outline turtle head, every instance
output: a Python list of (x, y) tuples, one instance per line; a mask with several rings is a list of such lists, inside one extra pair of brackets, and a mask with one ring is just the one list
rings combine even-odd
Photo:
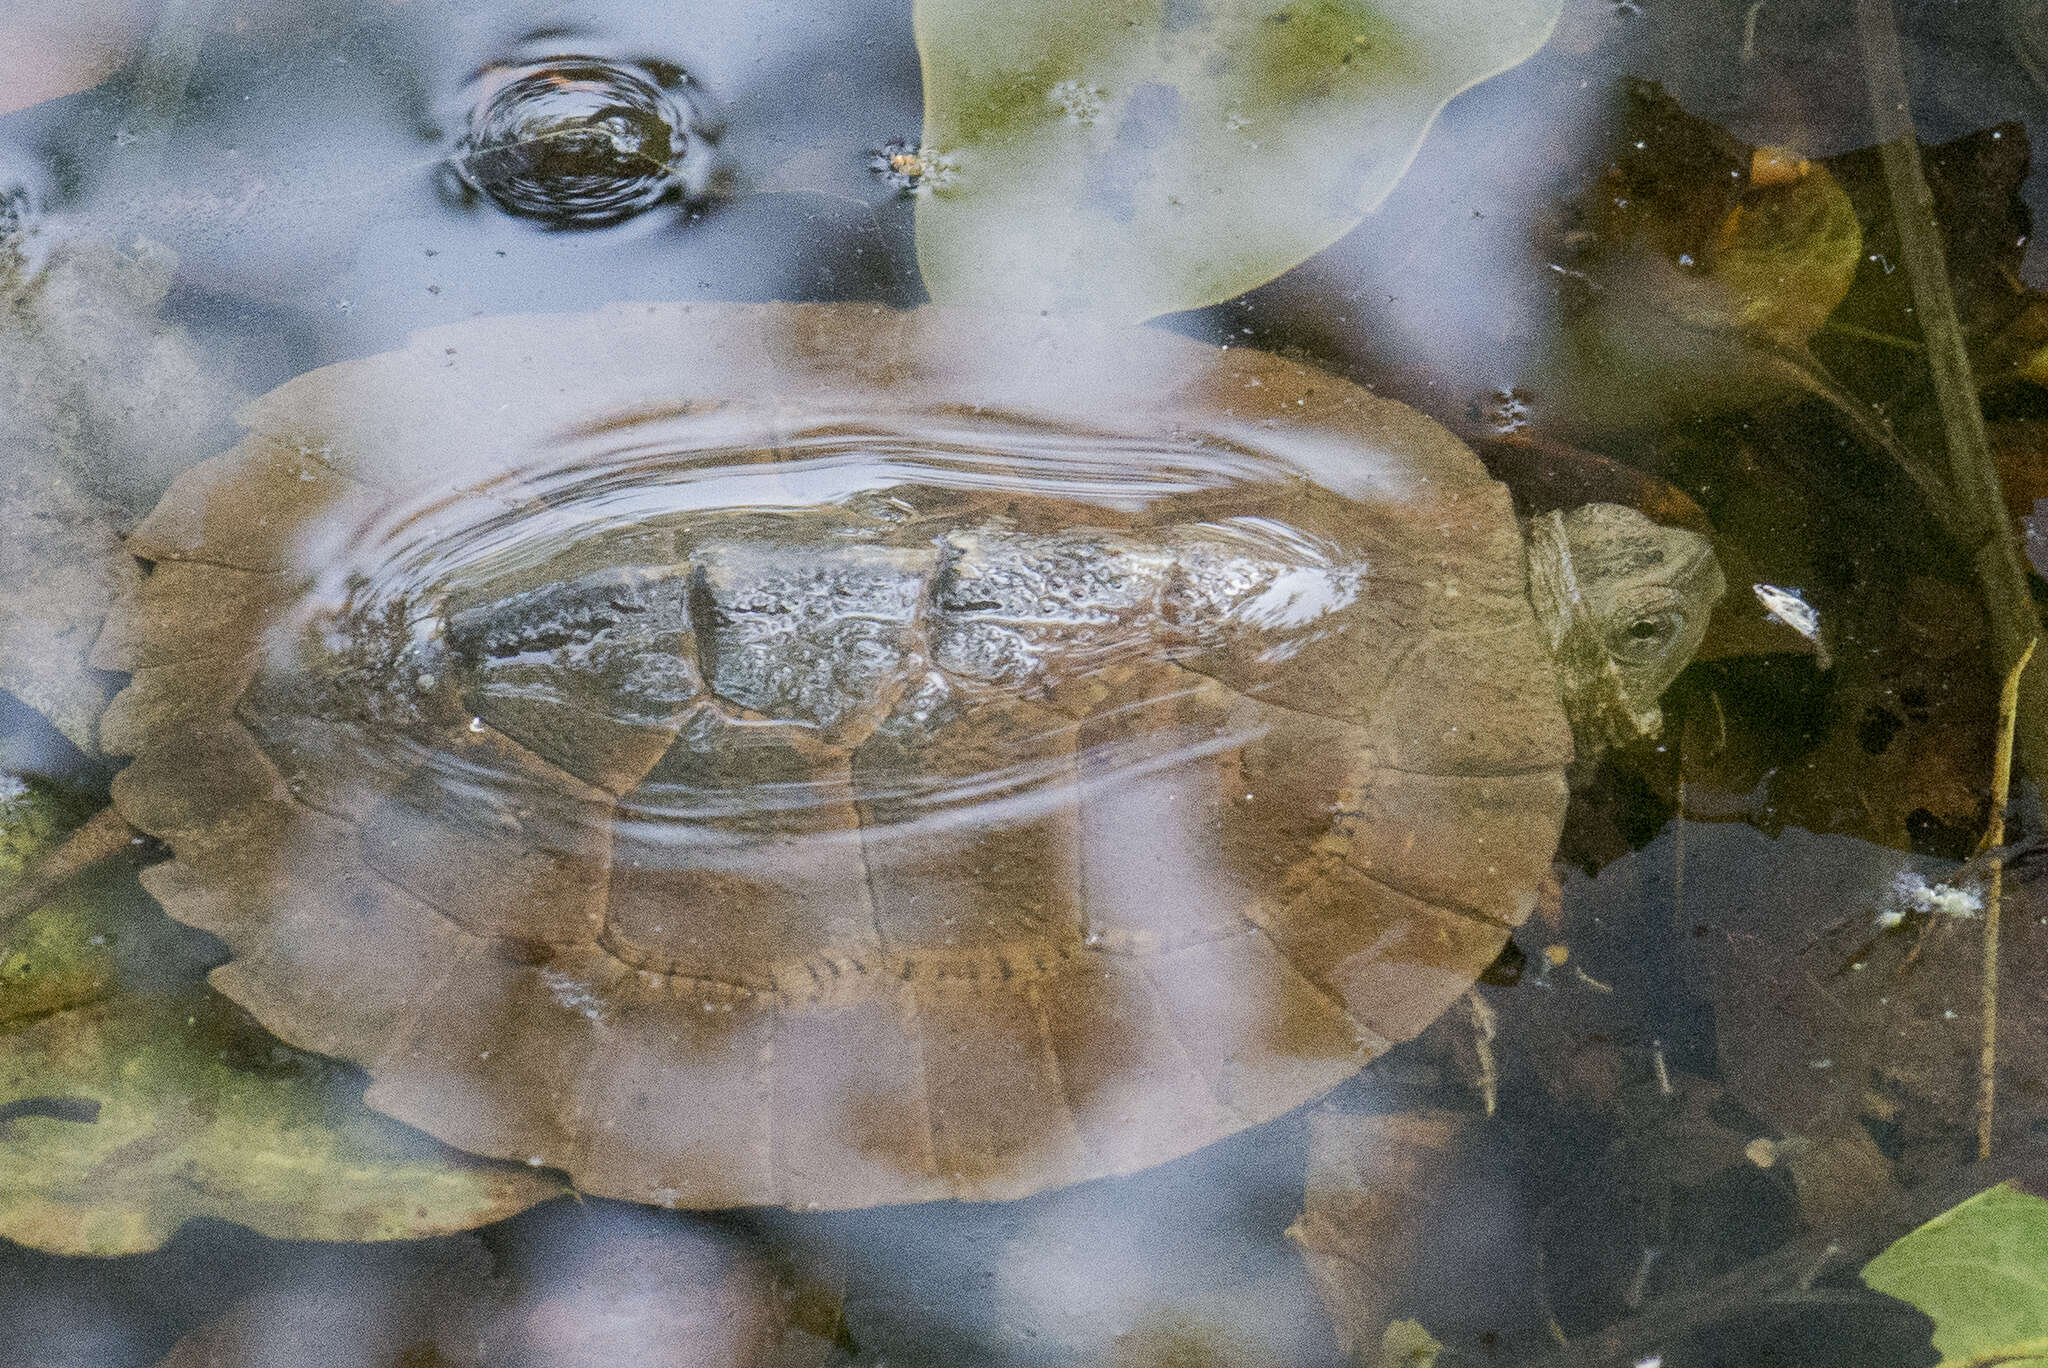
[(1563, 700), (1582, 758), (1609, 746), (1656, 733), (1663, 723), (1657, 700), (1694, 654), (1705, 632), (1712, 607), (1725, 590), (1725, 580), (1706, 538), (1689, 530), (1658, 525), (1634, 509), (1612, 504), (1591, 504), (1567, 512), (1542, 514), (1528, 523), (1530, 595), (1557, 666)]

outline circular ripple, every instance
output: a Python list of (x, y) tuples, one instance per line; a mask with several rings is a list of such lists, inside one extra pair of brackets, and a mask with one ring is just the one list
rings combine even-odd
[(701, 197), (708, 187), (713, 156), (706, 117), (691, 97), (686, 74), (667, 63), (634, 64), (580, 54), (485, 68), (471, 84), (468, 128), (451, 163), (462, 183), (511, 213), (559, 228), (591, 228), (617, 223), (663, 204)]

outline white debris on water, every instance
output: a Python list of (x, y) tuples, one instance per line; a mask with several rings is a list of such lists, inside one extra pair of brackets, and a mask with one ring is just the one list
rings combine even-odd
[(1814, 645), (1816, 664), (1824, 670), (1830, 667), (1831, 659), (1821, 633), (1820, 615), (1817, 609), (1806, 601), (1798, 589), (1781, 587), (1763, 583), (1752, 585), (1753, 592), (1769, 616), (1795, 631)]
[(957, 157), (946, 151), (900, 140), (888, 144), (869, 156), (869, 168), (883, 181), (908, 195), (928, 195), (945, 189), (954, 182), (959, 169)]
[(1053, 85), (1048, 92), (1048, 101), (1069, 122), (1082, 125), (1091, 124), (1102, 114), (1105, 93), (1100, 89), (1076, 80), (1066, 80)]
[(1916, 913), (1954, 919), (1971, 919), (1982, 913), (1984, 904), (1981, 890), (1967, 885), (1931, 882), (1922, 874), (1912, 871), (1902, 871), (1895, 879), (1889, 895), (1874, 917), (1880, 929), (1889, 929), (1902, 923), (1908, 915)]

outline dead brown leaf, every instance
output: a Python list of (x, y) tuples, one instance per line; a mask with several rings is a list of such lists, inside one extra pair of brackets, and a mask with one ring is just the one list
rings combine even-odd
[(136, 562), (121, 547), (105, 507), (81, 494), (67, 478), (49, 469), (18, 468), (0, 472), (0, 656), (0, 686), (41, 713), (83, 752), (97, 753), (97, 719), (111, 694), (106, 677), (87, 668), (86, 659), (109, 607), (118, 595), (140, 580)]

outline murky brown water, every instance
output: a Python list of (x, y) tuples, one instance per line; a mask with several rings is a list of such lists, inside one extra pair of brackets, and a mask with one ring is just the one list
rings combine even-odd
[[(976, 192), (977, 150), (928, 143), (911, 4), (485, 5), (466, 0), (106, 0), (83, 12), (20, 0), (0, 13), (0, 756), (0, 857), (81, 828), (113, 856), (0, 912), (0, 1357), (21, 1364), (1396, 1364), (1407, 1320), (1445, 1345), (1439, 1363), (1935, 1363), (1924, 1318), (1856, 1281), (1862, 1260), (1953, 1199), (2006, 1176), (2040, 1189), (2048, 1097), (2048, 921), (2031, 877), (2041, 723), (2022, 702), (2005, 874), (1994, 1157), (1974, 1172), (1998, 682), (2035, 612), (2022, 564), (2048, 484), (2048, 320), (2030, 228), (2044, 15), (2038, 6), (1569, 3), (1540, 52), (1451, 100), (1380, 207), (1335, 242), (1228, 302), (1131, 325), (933, 309), (935, 204)], [(1163, 83), (1139, 97), (1018, 58), (1064, 135), (1121, 120), (1083, 207), (1146, 232), (1145, 190), (1192, 101)], [(1970, 378), (1930, 379), (1939, 340), (1869, 109), (1895, 30)], [(1373, 49), (1381, 17), (1338, 5), (1252, 5), (1256, 20)], [(1246, 206), (1245, 231), (1330, 212), (1312, 176)], [(1133, 16), (1169, 36), (1238, 14), (1220, 1)], [(1276, 159), (1301, 146), (1233, 106), (1227, 132)]]

